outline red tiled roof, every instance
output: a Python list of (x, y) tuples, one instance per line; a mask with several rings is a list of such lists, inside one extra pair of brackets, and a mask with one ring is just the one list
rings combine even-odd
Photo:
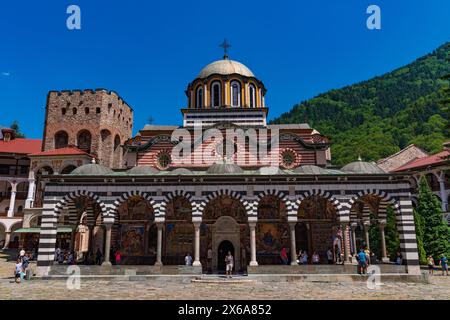
[(449, 160), (445, 158), (450, 157), (450, 151), (446, 150), (445, 150), (441, 152), (427, 157), (417, 159), (410, 162), (394, 170), (395, 172), (399, 171), (403, 171), (412, 170), (419, 168), (426, 167), (433, 165), (438, 165), (443, 164), (447, 162), (448, 164)]
[(42, 140), (38, 139), (15, 138), (9, 141), (0, 140), (0, 153), (8, 153), (25, 154), (29, 154), (41, 151)]
[(39, 152), (31, 154), (30, 156), (52, 156), (71, 155), (86, 155), (91, 156), (90, 154), (75, 147), (66, 147), (64, 148), (56, 149)]

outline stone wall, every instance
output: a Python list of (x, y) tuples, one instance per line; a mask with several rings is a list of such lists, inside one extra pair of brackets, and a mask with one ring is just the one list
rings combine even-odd
[(133, 111), (123, 99), (114, 92), (102, 89), (88, 90), (82, 91), (78, 90), (70, 91), (49, 91), (47, 99), (43, 149), (45, 151), (55, 149), (55, 135), (67, 136), (67, 142), (60, 146), (69, 145), (76, 146), (96, 156), (102, 164), (110, 167), (119, 168), (123, 167), (123, 154), (121, 146), (132, 135)]

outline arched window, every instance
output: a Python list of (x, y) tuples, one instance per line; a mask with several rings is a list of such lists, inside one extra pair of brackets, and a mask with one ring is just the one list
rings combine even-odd
[(211, 86), (211, 90), (212, 94), (211, 96), (212, 100), (211, 103), (212, 107), (220, 107), (221, 105), (221, 86), (220, 82), (213, 82)]
[(200, 87), (197, 89), (196, 96), (196, 108), (202, 108), (203, 106), (203, 100), (204, 98), (203, 93), (203, 89), (204, 88)]
[(66, 108), (62, 108), (61, 111), (62, 115), (65, 115), (66, 113)]
[(55, 134), (54, 143), (55, 141), (55, 149), (58, 149), (67, 147), (68, 143), (68, 134), (64, 131), (60, 131)]
[(256, 106), (256, 89), (254, 85), (250, 85), (249, 88), (250, 107), (251, 108), (255, 108)]
[(91, 145), (92, 139), (90, 132), (86, 130), (82, 130), (78, 135), (77, 142), (78, 140), (78, 148), (88, 153), (90, 153), (91, 149)]
[(85, 114), (89, 114), (89, 111), (90, 113), (89, 107), (85, 107)]
[(114, 141), (114, 151), (118, 150), (117, 149), (120, 145), (120, 137), (117, 135), (116, 134)]
[(72, 165), (70, 165), (66, 166), (62, 171), (61, 169), (61, 174), (69, 174), (74, 170), (76, 169), (76, 166)]
[(77, 108), (73, 108), (72, 111), (73, 111), (73, 115), (76, 115), (77, 113)]
[(241, 105), (241, 86), (239, 82), (237, 81), (232, 81), (231, 84), (231, 106), (234, 107), (240, 107)]

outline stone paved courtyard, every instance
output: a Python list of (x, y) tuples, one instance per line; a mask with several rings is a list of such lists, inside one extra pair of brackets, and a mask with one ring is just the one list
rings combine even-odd
[(25, 281), (19, 284), (14, 283), (12, 278), (13, 262), (7, 262), (0, 257), (0, 299), (119, 299), (200, 299), (317, 299), (433, 299), (446, 300), (450, 299), (450, 277), (438, 275), (433, 277), (431, 284), (408, 283), (385, 283), (379, 289), (373, 290), (368, 289), (365, 282), (345, 283), (297, 282), (264, 283), (260, 282), (253, 283), (231, 284), (191, 283), (182, 284), (178, 283), (165, 283), (149, 280), (143, 281), (81, 280), (81, 289), (67, 290), (66, 280), (39, 280)]

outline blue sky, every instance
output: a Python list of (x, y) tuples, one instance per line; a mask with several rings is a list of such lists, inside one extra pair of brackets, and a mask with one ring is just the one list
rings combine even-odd
[[(105, 88), (118, 92), (134, 109), (134, 133), (145, 125), (149, 116), (155, 118), (155, 124), (181, 124), (180, 108), (186, 106), (185, 88), (205, 65), (222, 57), (223, 51), (218, 45), (226, 38), (231, 42), (230, 57), (247, 65), (268, 89), (265, 101), (270, 108), (269, 118), (273, 118), (289, 110), (294, 104), (333, 88), (337, 88), (379, 75), (408, 63), (429, 52), (450, 39), (450, 0), (405, 0), (387, 1), (383, 0), (249, 1), (236, 0), (222, 1), (205, 0), (187, 1), (139, 1), (49, 0), (31, 1), (1, 1), (0, 7), (0, 125), (8, 125), (14, 120), (18, 120), (22, 130), (30, 138), (42, 138), (47, 92), (51, 90)], [(81, 7), (81, 30), (68, 30), (66, 26), (66, 9), (71, 3)], [(381, 8), (381, 30), (368, 30), (366, 26), (366, 8), (374, 3)]]

